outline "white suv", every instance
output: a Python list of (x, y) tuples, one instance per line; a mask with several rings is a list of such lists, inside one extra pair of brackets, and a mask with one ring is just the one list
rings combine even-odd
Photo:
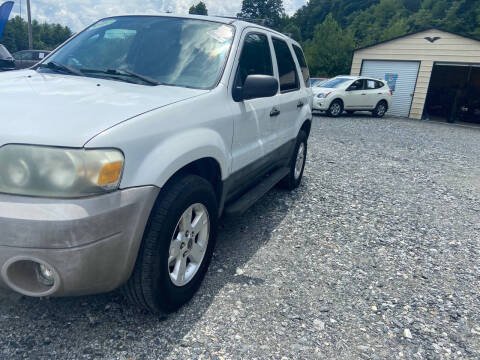
[(371, 111), (374, 116), (379, 117), (383, 117), (390, 107), (392, 99), (392, 93), (385, 81), (363, 77), (345, 76), (338, 76), (324, 83), (318, 87), (313, 87), (314, 97), (313, 109), (317, 111), (325, 111), (329, 116), (336, 117), (340, 116), (344, 110), (349, 114), (353, 114), (356, 111)]
[(278, 183), (289, 190), (298, 187), (302, 179), (312, 118), (312, 92), (309, 86), (309, 73), (300, 45), (284, 35), (257, 25), (231, 19), (189, 16), (120, 16), (101, 20), (78, 34), (33, 68), (0, 75), (0, 229), (0, 285), (28, 296), (68, 296), (106, 292), (121, 286), (130, 299), (152, 312), (168, 313), (178, 308), (192, 297), (204, 277), (213, 253), (218, 219), (223, 213), (239, 215)]

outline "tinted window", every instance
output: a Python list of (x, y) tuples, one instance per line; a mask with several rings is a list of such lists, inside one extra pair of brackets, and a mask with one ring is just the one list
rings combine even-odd
[(241, 87), (243, 86), (248, 75), (268, 75), (273, 76), (273, 69), (270, 48), (267, 36), (262, 34), (248, 34), (245, 39), (239, 63), (235, 87)]
[(305, 84), (308, 88), (310, 85), (310, 75), (309, 71), (304, 55), (303, 51), (298, 46), (294, 45), (293, 44), (293, 48), (296, 55), (298, 61), (300, 65), (305, 83)]
[(385, 84), (379, 81), (376, 81), (376, 87), (374, 88), (378, 88), (376, 89), (384, 87)]
[(345, 78), (334, 78), (320, 85), (319, 87), (326, 88), (337, 88), (341, 86), (343, 84), (347, 82), (352, 80), (353, 79)]
[(26, 51), (22, 56), (22, 60), (32, 61), (36, 59), (36, 53), (31, 51)]
[(352, 83), (348, 89), (348, 90), (353, 91), (357, 90), (361, 90), (363, 89), (363, 85), (364, 81), (362, 80), (356, 80), (356, 81)]
[[(209, 89), (216, 85), (224, 69), (234, 35), (234, 28), (225, 24), (202, 20), (155, 16), (127, 16), (103, 19), (82, 32), (58, 50), (49, 60), (69, 66), (80, 71), (84, 70), (87, 76), (104, 77), (114, 80), (122, 80), (117, 75), (109, 76), (108, 70), (129, 71), (157, 81), (166, 85)], [(93, 73), (92, 70), (100, 70), (104, 73)], [(47, 68), (38, 71), (49, 71)]]
[(274, 38), (273, 43), (277, 60), (279, 73), (280, 83), (280, 88), (281, 92), (284, 92), (299, 89), (299, 80), (294, 61), (290, 50), (286, 42), (279, 39)]

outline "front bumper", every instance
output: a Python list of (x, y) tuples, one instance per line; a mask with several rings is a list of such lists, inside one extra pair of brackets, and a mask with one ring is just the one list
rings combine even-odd
[[(158, 187), (148, 186), (117, 191), (109, 194), (82, 199), (49, 199), (25, 197), (0, 194), (0, 285), (28, 296), (72, 296), (98, 293), (110, 291), (122, 285), (129, 277), (134, 266), (146, 224), (150, 213), (159, 191)], [(48, 265), (54, 272), (54, 284), (49, 286), (42, 284), (36, 271), (38, 264)]]
[(315, 96), (313, 100), (313, 110), (320, 111), (327, 111), (330, 105), (330, 102), (328, 98), (319, 98)]

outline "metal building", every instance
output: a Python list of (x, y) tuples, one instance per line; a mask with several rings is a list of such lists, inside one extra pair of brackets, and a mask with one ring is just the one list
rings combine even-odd
[(480, 120), (480, 41), (437, 29), (429, 29), (397, 38), (374, 45), (356, 50), (354, 54), (351, 71), (352, 75), (362, 75), (386, 80), (394, 91), (393, 104), (389, 111), (390, 115), (409, 117), (417, 119), (426, 118), (440, 118), (449, 119), (453, 111), (466, 119), (471, 117), (472, 121)]

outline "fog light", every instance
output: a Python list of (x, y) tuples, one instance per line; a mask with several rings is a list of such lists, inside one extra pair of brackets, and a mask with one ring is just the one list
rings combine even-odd
[(37, 272), (38, 280), (43, 284), (47, 286), (53, 286), (54, 284), (54, 270), (49, 267), (43, 264), (38, 264), (37, 267)]

